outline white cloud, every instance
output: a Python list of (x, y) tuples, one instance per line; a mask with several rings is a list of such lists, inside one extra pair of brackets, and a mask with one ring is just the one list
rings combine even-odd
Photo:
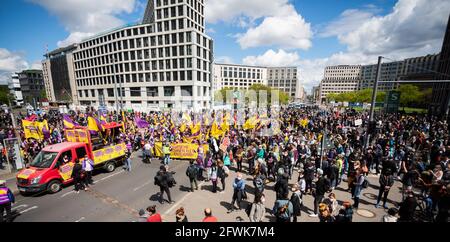
[(360, 26), (353, 31), (346, 33), (338, 34), (338, 38), (340, 42), (347, 45), (350, 52), (361, 52), (368, 55), (388, 55), (392, 52), (400, 52), (414, 55), (425, 51), (438, 52), (441, 46), (444, 33), (442, 30), (445, 29), (450, 11), (450, 1), (446, 0), (399, 0), (394, 7), (392, 12), (384, 16), (371, 17), (367, 21), (360, 23)]
[(261, 24), (256, 27), (248, 29), (246, 33), (237, 35), (240, 46), (244, 49), (252, 47), (267, 46), (278, 46), (282, 48), (288, 48), (309, 49), (312, 45), (311, 41), (312, 35), (310, 24), (305, 21), (301, 15), (300, 16), (292, 5), (289, 5), (285, 7), (283, 12), (276, 16), (266, 17)]
[(73, 41), (79, 41), (81, 36), (88, 36), (92, 33), (96, 33), (125, 24), (122, 20), (117, 16), (124, 13), (131, 13), (138, 4), (136, 4), (136, 0), (98, 0), (94, 1), (90, 0), (60, 0), (56, 1), (52, 0), (30, 0), (30, 1), (43, 7), (58, 18), (70, 34), (67, 39), (58, 42), (58, 46), (61, 46), (73, 43)]
[(220, 57), (216, 57), (214, 62), (216, 63), (227, 64), (232, 64), (236, 63), (234, 61), (231, 57), (227, 56), (218, 56)]
[(246, 32), (234, 35), (240, 45), (243, 49), (254, 47), (266, 46), (284, 48), (290, 48), (307, 49), (311, 47), (312, 30), (310, 26), (296, 10), (294, 6), (287, 0), (225, 0), (206, 0), (205, 14), (207, 22), (214, 24), (220, 22), (231, 23), (242, 28), (246, 29)]
[(60, 47), (64, 47), (69, 45), (75, 43), (81, 42), (82, 40), (94, 35), (96, 34), (94, 33), (76, 32), (71, 32), (68, 37), (65, 39), (57, 42), (57, 46)]
[(37, 70), (42, 70), (42, 62), (40, 61), (36, 61), (32, 63), (30, 67), (30, 69)]
[(355, 30), (359, 28), (362, 23), (368, 20), (374, 16), (374, 12), (370, 11), (354, 9), (348, 9), (343, 12), (338, 19), (335, 20), (328, 24), (318, 35), (322, 37), (341, 36)]
[(0, 84), (6, 84), (11, 77), (12, 74), (17, 71), (28, 68), (29, 66), (22, 53), (12, 52), (6, 49), (2, 48), (0, 48)]
[(298, 65), (300, 58), (296, 51), (291, 53), (285, 51), (281, 49), (276, 52), (274, 50), (270, 49), (263, 54), (258, 56), (248, 56), (243, 59), (243, 63), (246, 65), (265, 66), (271, 67), (294, 66)]

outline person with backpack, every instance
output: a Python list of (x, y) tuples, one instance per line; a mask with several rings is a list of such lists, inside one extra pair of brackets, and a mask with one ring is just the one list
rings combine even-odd
[(194, 192), (194, 187), (196, 191), (197, 190), (198, 190), (197, 178), (197, 174), (198, 170), (197, 171), (197, 166), (195, 165), (193, 160), (191, 160), (189, 165), (186, 170), (186, 175), (189, 179), (190, 180), (191, 192)]
[(330, 184), (328, 179), (324, 176), (323, 177), (323, 172), (320, 168), (317, 171), (318, 180), (316, 183), (316, 187), (314, 192), (314, 213), (309, 215), (311, 217), (318, 217), (318, 212), (319, 204), (323, 202), (322, 201), (324, 198), (325, 193), (330, 189)]
[(280, 199), (277, 199), (275, 203), (272, 211), (276, 218), (276, 222), (290, 222), (293, 214), (293, 205), (289, 200), (287, 197), (287, 193), (285, 196)]
[(299, 188), (298, 184), (294, 184), (293, 188), (292, 189), (292, 193), (290, 201), (293, 205), (293, 222), (297, 222), (297, 217), (300, 216), (301, 216), (301, 209), (303, 206), (302, 194)]
[(225, 191), (226, 185), (225, 181), (227, 176), (229, 175), (229, 171), (228, 167), (224, 166), (224, 163), (219, 159), (218, 163), (217, 174), (218, 179), (220, 179), (222, 186), (222, 191), (219, 193), (224, 193)]
[(238, 209), (241, 210), (241, 205), (242, 199), (244, 195), (245, 189), (245, 182), (242, 178), (242, 174), (241, 173), (237, 173), (237, 176), (234, 181), (233, 186), (234, 190), (232, 199), (230, 211), (229, 209), (228, 213), (229, 213), (235, 210), (235, 206), (234, 205), (236, 201), (237, 203)]
[(386, 209), (388, 209), (387, 204), (386, 206), (387, 199), (390, 189), (394, 183), (394, 178), (390, 169), (387, 169), (383, 175), (382, 173), (379, 179), (379, 193), (377, 198), (377, 202), (375, 206), (377, 208), (381, 207), (380, 206), (379, 203), (380, 203), (382, 196), (383, 198), (383, 207)]
[(250, 222), (262, 222), (263, 219), (266, 211), (264, 203), (265, 203), (265, 195), (262, 193), (257, 196), (255, 194), (255, 198), (253, 203), (249, 204), (246, 210), (246, 212), (249, 218)]
[(279, 199), (284, 198), (282, 197), (287, 197), (289, 192), (288, 179), (288, 174), (286, 173), (284, 173), (280, 176), (279, 176), (277, 181), (274, 187), (274, 189), (276, 193), (276, 198)]
[(360, 168), (356, 170), (356, 175), (354, 183), (354, 188), (353, 192), (352, 197), (354, 200), (354, 208), (356, 208), (357, 209), (359, 205), (359, 201), (362, 190), (364, 187), (365, 175), (364, 177), (363, 172), (361, 168)]
[(171, 205), (175, 202), (173, 200), (172, 202), (169, 186), (170, 188), (170, 182), (173, 186), (173, 176), (169, 175), (165, 166), (161, 166), (154, 179), (155, 186), (156, 185), (160, 187), (160, 203), (164, 205), (164, 200), (163, 198), (164, 192), (167, 194), (168, 200)]
[(255, 190), (255, 197), (263, 193), (265, 188), (265, 176), (259, 172), (258, 173), (254, 178), (253, 183)]

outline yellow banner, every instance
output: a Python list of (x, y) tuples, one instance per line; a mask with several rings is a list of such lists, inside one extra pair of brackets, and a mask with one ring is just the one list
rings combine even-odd
[(82, 129), (74, 129), (70, 130), (65, 130), (66, 137), (68, 142), (80, 142), (84, 143), (89, 144), (89, 137), (88, 130)]
[(126, 147), (125, 143), (122, 143), (117, 145), (111, 146), (101, 149), (94, 151), (93, 150), (94, 162), (95, 165), (103, 163), (107, 161), (115, 159), (125, 155), (126, 151)]
[[(179, 159), (197, 159), (198, 157), (198, 151), (199, 145), (195, 144), (181, 143), (177, 143), (179, 144), (172, 144), (171, 146), (172, 148), (170, 157), (172, 158)], [(163, 156), (162, 147), (162, 143), (160, 142), (156, 142), (155, 145), (155, 152), (156, 156), (161, 157)], [(209, 147), (206, 143), (203, 147), (204, 152), (208, 151)]]
[(42, 140), (44, 138), (42, 133), (39, 132), (39, 128), (36, 124), (35, 122), (30, 121), (26, 120), (22, 120), (22, 125), (24, 130), (24, 134), (26, 139), (31, 138), (38, 140)]
[(71, 178), (73, 170), (74, 164), (75, 163), (70, 162), (60, 167), (59, 170), (60, 175), (63, 179), (65, 181), (69, 180)]

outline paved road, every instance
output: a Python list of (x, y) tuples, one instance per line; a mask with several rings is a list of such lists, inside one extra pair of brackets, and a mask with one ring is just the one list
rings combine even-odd
[[(152, 204), (159, 204), (157, 195), (159, 188), (153, 184), (153, 178), (159, 168), (160, 164), (159, 160), (155, 160), (150, 164), (144, 164), (139, 157), (140, 151), (133, 154), (132, 172), (127, 172), (120, 168), (111, 173), (100, 173), (94, 176), (95, 185), (91, 186), (91, 190), (86, 192), (82, 191), (78, 194), (73, 191), (73, 186), (67, 187), (58, 193), (54, 194), (47, 194), (35, 197), (25, 197), (20, 195), (16, 197), (17, 201), (13, 208), (18, 215), (14, 221), (19, 222), (24, 221), (28, 222), (49, 221), (63, 222), (86, 221), (102, 221), (106, 222), (119, 221), (135, 221), (137, 217), (137, 212), (140, 208), (144, 208)], [(186, 161), (173, 161), (170, 169), (176, 172), (175, 179), (178, 181), (185, 177)], [(178, 187), (171, 189), (172, 197), (175, 201), (181, 198), (184, 194)], [(167, 204), (161, 205), (157, 208), (164, 209), (171, 205)]]
[[(211, 182), (200, 182), (199, 186), (200, 190), (190, 194), (187, 189), (189, 183), (185, 173), (188, 161), (172, 161), (171, 170), (176, 172), (175, 178), (179, 184), (171, 190), (172, 198), (177, 202), (172, 205), (166, 203), (162, 205), (157, 201), (159, 188), (153, 184), (153, 178), (160, 165), (159, 160), (155, 160), (150, 164), (144, 164), (139, 157), (140, 151), (133, 154), (133, 166), (130, 174), (118, 167), (114, 173), (100, 173), (94, 176), (95, 185), (87, 192), (81, 191), (78, 195), (73, 190), (73, 186), (68, 187), (56, 194), (47, 194), (35, 197), (24, 197), (20, 195), (16, 198), (17, 202), (13, 208), (17, 215), (14, 222), (37, 222), (41, 221), (62, 222), (91, 222), (95, 221), (104, 222), (124, 221), (129, 222), (136, 221), (138, 210), (153, 204), (157, 205), (158, 210), (163, 216), (163, 221), (174, 221), (175, 210), (181, 206), (185, 207), (189, 221), (201, 221), (203, 217), (203, 209), (209, 207), (213, 209), (214, 215), (218, 217), (220, 221), (236, 221), (236, 217), (241, 217), (245, 221), (249, 221), (243, 210), (228, 214), (227, 210), (230, 205), (232, 194), (232, 182), (236, 174), (233, 171), (226, 181), (227, 189), (222, 193), (211, 193)], [(371, 186), (362, 192), (359, 212), (355, 211), (354, 221), (363, 221), (378, 222), (387, 211), (382, 208), (377, 209), (373, 206), (377, 194), (378, 176), (369, 175)], [(273, 183), (269, 183), (266, 187), (266, 212), (265, 221), (273, 221), (273, 216), (269, 213), (275, 201), (275, 194), (273, 190)], [(311, 218), (307, 216), (313, 207), (313, 197), (309, 195), (304, 197), (304, 203), (305, 207), (299, 221), (306, 222), (317, 222), (319, 218)], [(401, 199), (399, 184), (397, 181), (389, 196), (389, 204), (390, 208)], [(339, 201), (351, 200), (350, 194), (345, 191), (347, 184), (343, 182), (340, 187), (334, 190)], [(253, 185), (249, 176), (245, 176), (247, 183), (247, 189), (249, 197), (248, 201), (253, 201)], [(297, 172), (295, 172), (290, 184), (297, 180)]]

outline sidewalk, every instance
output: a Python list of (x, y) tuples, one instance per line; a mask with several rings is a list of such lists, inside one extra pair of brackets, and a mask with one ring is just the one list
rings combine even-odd
[[(253, 183), (251, 177), (244, 174), (244, 178), (246, 182), (246, 188), (248, 200), (242, 202), (242, 210), (230, 213), (226, 213), (231, 206), (233, 191), (232, 184), (237, 174), (232, 170), (229, 177), (226, 178), (226, 189), (224, 193), (218, 193), (215, 194), (211, 192), (212, 186), (212, 182), (199, 182), (199, 190), (192, 193), (188, 193), (179, 201), (178, 201), (166, 211), (161, 211), (164, 222), (175, 222), (175, 212), (179, 207), (184, 207), (189, 222), (201, 222), (204, 217), (204, 209), (208, 207), (212, 209), (213, 215), (217, 217), (218, 221), (227, 222), (242, 221), (249, 222), (249, 219), (245, 212), (247, 202), (253, 202), (254, 197), (253, 192)], [(362, 191), (359, 208), (354, 210), (353, 222), (380, 222), (383, 215), (387, 214), (387, 210), (381, 208), (377, 209), (374, 206), (378, 192), (378, 177), (375, 175), (369, 175), (370, 186)], [(270, 214), (276, 198), (273, 188), (275, 183), (272, 182), (267, 184), (264, 193), (266, 197), (265, 207), (266, 211), (264, 222), (274, 221), (274, 217)], [(319, 222), (319, 219), (308, 216), (314, 208), (313, 204), (314, 198), (310, 195), (303, 196), (304, 205), (301, 216), (297, 218), (299, 222)], [(345, 201), (351, 201), (352, 204), (351, 194), (346, 191), (347, 187), (347, 182), (342, 182), (333, 192), (341, 205)], [(393, 207), (395, 202), (401, 201), (401, 195), (399, 191), (400, 183), (396, 181), (388, 197), (388, 206)], [(181, 187), (185, 188), (190, 187), (188, 178), (178, 181)], [(297, 180), (298, 174), (295, 170), (293, 176), (289, 182), (290, 188)], [(218, 192), (222, 187), (219, 181), (218, 186)], [(327, 198), (328, 194), (324, 196)]]

